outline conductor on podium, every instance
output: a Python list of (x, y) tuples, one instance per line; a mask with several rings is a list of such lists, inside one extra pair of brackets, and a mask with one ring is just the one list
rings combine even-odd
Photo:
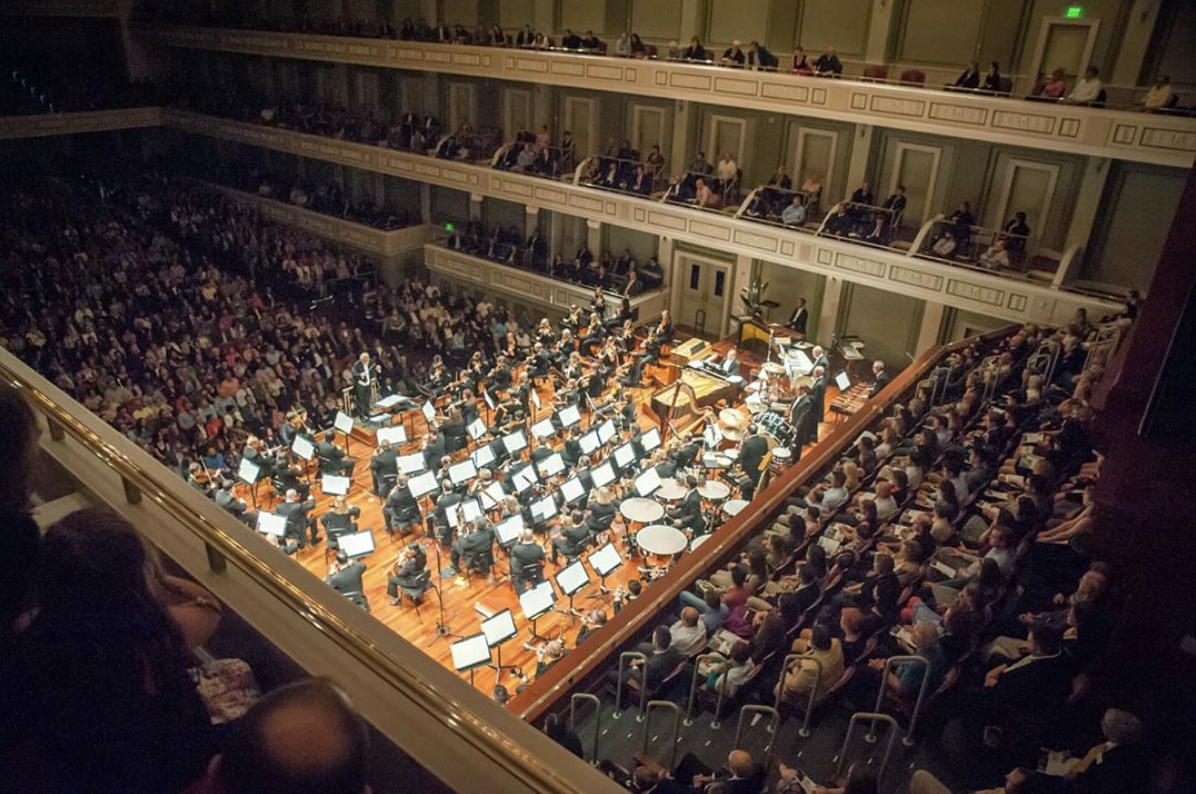
[(353, 377), (354, 394), (358, 415), (364, 417), (368, 416), (372, 404), (379, 369), (378, 365), (371, 363), (369, 352), (362, 352), (352, 369)]

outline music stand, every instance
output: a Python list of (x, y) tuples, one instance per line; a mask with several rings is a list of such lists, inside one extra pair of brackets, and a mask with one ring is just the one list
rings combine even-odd
[(550, 580), (546, 580), (521, 594), (518, 598), (525, 616), (531, 623), (531, 638), (545, 641), (549, 639), (537, 633), (537, 622), (538, 618), (553, 610), (556, 595)]
[(375, 539), (371, 530), (363, 530), (358, 532), (343, 534), (338, 539), (338, 547), (350, 558), (363, 557), (373, 553), (376, 549)]
[(555, 574), (557, 585), (561, 591), (569, 600), (569, 608), (568, 612), (569, 626), (573, 625), (574, 610), (573, 603), (574, 596), (591, 582), (582, 560), (578, 559)]
[(501, 659), (501, 645), (516, 637), (518, 633), (511, 610), (506, 608), (481, 622), (481, 629), (487, 640), (489, 647), (495, 650), (495, 663), (488, 665), (496, 670), (496, 685), (501, 683), (501, 674), (504, 669), (510, 669), (513, 675), (519, 675), (522, 671), (520, 667), (512, 665), (503, 665)]
[(614, 543), (609, 542), (592, 553), (587, 559), (594, 571), (600, 578), (599, 594), (591, 597), (600, 599), (609, 592), (605, 584), (605, 577), (617, 570), (623, 563), (623, 559)]
[(349, 492), (351, 484), (351, 478), (346, 476), (341, 476), (325, 474), (321, 480), (321, 490), (324, 495), (347, 496)]
[[(429, 646), (439, 639), (444, 639), (448, 637), (461, 637), (463, 636), (452, 632), (445, 621), (445, 614), (442, 596), (439, 588), (431, 584), (431, 580), (429, 576), (429, 584), (437, 596), (438, 604), (438, 616), (434, 635), (427, 645)], [(434, 515), (428, 515), (425, 520), (426, 534), (433, 539), (432, 545), (435, 550), (437, 571), (442, 571), (440, 544), (435, 539), (436, 520)]]
[(256, 499), (257, 484), (260, 480), (261, 467), (249, 460), (242, 458), (238, 467), (237, 478), (242, 481), (250, 485), (250, 490), (255, 510), (259, 508)]
[(354, 423), (352, 417), (342, 411), (338, 410), (334, 418), (333, 428), (335, 432), (341, 432), (345, 437), (345, 450), (346, 456), (349, 456), (350, 444), (349, 440), (354, 427)]
[(471, 685), (474, 686), (474, 672), (477, 668), (489, 665), (492, 659), (490, 646), (484, 633), (479, 633), (462, 638), (450, 645), (451, 655), (455, 669), (459, 672), (469, 672)]
[(314, 440), (309, 437), (304, 435), (298, 435), (293, 439), (291, 450), (294, 455), (306, 463), (303, 467), (305, 476), (310, 484), (312, 478), (309, 465), (316, 457)]

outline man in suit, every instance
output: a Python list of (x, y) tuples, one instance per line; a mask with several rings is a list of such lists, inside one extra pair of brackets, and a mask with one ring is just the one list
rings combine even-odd
[(274, 473), (276, 466), (275, 458), (267, 453), (260, 439), (250, 436), (242, 453), (242, 459), (250, 461), (259, 467), (258, 480), (270, 478)]
[(554, 566), (559, 564), (559, 555), (564, 554), (566, 558), (579, 556), (590, 540), (590, 529), (581, 511), (574, 511), (569, 517), (561, 520), (561, 535), (552, 540), (552, 556), (551, 560)]
[(747, 430), (749, 437), (744, 440), (740, 453), (739, 460), (745, 474), (750, 479), (750, 485), (744, 489), (743, 498), (750, 500), (760, 480), (764, 466), (764, 459), (769, 450), (767, 439), (759, 433), (759, 427), (754, 423), (749, 423)]
[[(660, 682), (679, 666), (687, 660), (679, 651), (672, 647), (672, 636), (668, 626), (660, 625), (654, 629), (651, 643), (641, 645), (636, 649), (646, 655), (647, 661), (641, 664), (634, 660), (626, 677), (634, 679), (646, 688), (653, 689), (659, 686)], [(613, 676), (617, 671), (611, 671)]]
[(370, 356), (368, 352), (362, 352), (352, 368), (354, 392), (357, 414), (362, 417), (368, 416), (373, 403), (373, 397), (375, 385), (379, 371), (379, 366), (370, 362)]
[(816, 427), (813, 422), (814, 408), (814, 402), (809, 386), (803, 383), (797, 386), (797, 396), (792, 403), (789, 414), (789, 421), (795, 431), (795, 459), (800, 458), (800, 451), (801, 447), (816, 440)]
[(797, 570), (798, 582), (798, 587), (792, 591), (782, 593), (778, 599), (778, 606), (783, 623), (787, 631), (797, 625), (806, 610), (816, 602), (821, 594), (817, 579), (817, 573), (813, 567), (803, 563)]
[(321, 474), (328, 474), (352, 477), (355, 464), (353, 459), (347, 458), (344, 451), (331, 442), (332, 433), (328, 432), (316, 442), (316, 453), (319, 460), (319, 466)]
[(669, 511), (668, 515), (674, 522), (676, 526), (688, 526), (693, 521), (695, 516), (701, 516), (701, 495), (697, 490), (698, 480), (692, 475), (687, 475), (685, 482), (687, 490), (677, 507)]
[(810, 358), (812, 362), (812, 368), (822, 367), (824, 372), (829, 371), (830, 367), (829, 360), (823, 348), (819, 345), (815, 345), (811, 350), (810, 354)]
[(885, 365), (883, 361), (879, 360), (874, 360), (872, 368), (874, 376), (874, 382), (869, 393), (870, 398), (878, 395), (892, 379), (885, 370)]
[(400, 474), (387, 497), (382, 509), (386, 531), (392, 533), (397, 530), (402, 534), (406, 534), (409, 528), (420, 522), (421, 518), (418, 503), (412, 495), (408, 485), (408, 480), (406, 476)]
[(399, 593), (399, 588), (417, 588), (420, 575), (426, 570), (427, 558), (425, 551), (418, 543), (412, 542), (408, 546), (393, 576), (388, 576), (387, 583), (387, 594), (391, 599), (391, 606), (398, 605), (401, 597)]
[(804, 337), (806, 335), (807, 324), (809, 315), (804, 298), (799, 297), (797, 301), (797, 306), (793, 312), (786, 326)]
[(331, 567), (324, 581), (337, 591), (367, 612), (371, 611), (364, 593), (362, 578), (366, 568), (366, 564), (359, 560), (351, 561), (345, 552), (338, 550), (335, 562)]
[(543, 581), (543, 567), (546, 556), (543, 547), (536, 543), (534, 533), (530, 530), (525, 530), (521, 534), (517, 543), (512, 547), (510, 555), (510, 566), (512, 579), (517, 595), (521, 595), (527, 589)]
[(275, 509), (275, 513), (286, 518), (286, 537), (294, 538), (301, 550), (306, 546), (306, 533), (310, 533), (310, 542), (314, 545), (320, 542), (321, 538), (318, 534), (315, 520), (307, 514), (315, 507), (314, 497), (301, 502), (297, 490), (290, 489), (285, 492), (284, 502)]
[(249, 510), (245, 500), (237, 498), (234, 491), (234, 481), (224, 481), (214, 494), (216, 504), (249, 526), (255, 526), (257, 515), (256, 511)]
[(727, 353), (723, 360), (719, 363), (718, 368), (721, 373), (728, 377), (740, 375), (740, 364), (737, 359), (737, 348), (731, 348)]
[(447, 547), (451, 547), (453, 529), (449, 522), (448, 514), (450, 510), (456, 510), (462, 499), (462, 495), (454, 490), (451, 480), (445, 478), (441, 483), (441, 494), (435, 504), (435, 515), (441, 541)]
[(434, 470), (440, 463), (446, 452), (446, 447), (445, 442), (439, 433), (433, 430), (428, 433), (425, 437), (424, 446), (422, 452), (426, 467), (430, 470)]
[[(465, 567), (478, 570), (489, 578), (492, 574), (494, 534), (487, 521), (481, 519), (478, 523), (468, 522), (452, 546), (450, 558), (451, 566), (458, 571)], [(466, 581), (460, 577), (462, 584)]]
[[(732, 750), (729, 754), (724, 768), (712, 774), (697, 774), (692, 777), (693, 788), (702, 791), (712, 791), (716, 783), (720, 786), (719, 790), (728, 794), (758, 794), (764, 786), (765, 778), (765, 770), (754, 763), (750, 753), (742, 750)], [(686, 761), (690, 756), (682, 759), (675, 776), (681, 777), (683, 769), (687, 768)]]
[(388, 483), (394, 480), (397, 475), (397, 463), (398, 453), (391, 445), (389, 440), (384, 440), (371, 459), (370, 466), (373, 485), (373, 493), (378, 496), (382, 495)]
[(825, 397), (827, 386), (826, 367), (816, 365), (812, 372), (812, 382), (809, 390), (813, 401), (813, 410), (814, 432), (817, 433), (817, 429), (823, 421), (825, 408)]

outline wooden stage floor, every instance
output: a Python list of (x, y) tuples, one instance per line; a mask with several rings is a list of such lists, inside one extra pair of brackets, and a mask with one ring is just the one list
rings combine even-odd
[[(450, 644), (454, 638), (437, 638), (438, 609), (436, 593), (430, 591), (422, 598), (418, 615), (407, 597), (394, 607), (386, 593), (387, 572), (406, 542), (396, 534), (393, 539), (386, 534), (381, 513), (381, 500), (370, 493), (371, 481), (369, 462), (373, 451), (372, 436), (359, 429), (351, 439), (349, 453), (357, 462), (348, 501), (362, 510), (358, 528), (372, 530), (377, 544), (376, 551), (361, 560), (367, 564), (363, 582), (373, 616), (441, 664), (452, 669)], [(453, 634), (464, 635), (478, 634), (482, 617), (473, 607), (480, 601), (495, 609), (511, 608), (519, 634), (502, 646), (502, 664), (517, 667), (534, 677), (537, 656), (522, 645), (531, 639), (531, 622), (525, 619), (510, 581), (505, 556), (497, 553), (494, 582), (472, 574), (467, 585), (450, 576), (440, 578), (434, 549), (428, 547), (428, 570), (443, 602), (445, 623)], [(563, 639), (566, 649), (573, 652), (581, 620), (552, 611), (537, 621), (536, 632), (543, 637)], [(325, 578), (331, 558), (325, 541), (297, 552), (296, 559), (316, 577)], [(490, 695), (496, 683), (504, 684), (512, 695), (521, 681), (510, 670), (498, 674), (491, 668), (481, 668), (474, 672), (474, 685)], [(628, 559), (623, 542), (616, 541), (626, 562), (605, 580), (610, 591), (640, 577), (638, 566), (644, 562), (641, 558)], [(596, 579), (575, 597), (573, 606), (582, 611), (604, 605), (608, 618), (614, 618), (609, 596), (601, 597)], [(644, 408), (656, 386), (632, 389), (643, 429), (657, 425)], [(318, 501), (312, 514), (318, 518), (328, 510), (333, 497), (321, 495), (318, 485), (311, 490)], [(420, 440), (427, 428), (418, 412), (409, 412), (416, 420), (414, 438)], [(259, 491), (260, 508), (270, 510), (273, 502), (265, 495), (269, 488), (262, 485)], [(539, 389), (545, 407), (540, 416), (549, 414), (550, 389)], [(832, 382), (826, 396), (827, 418), (832, 418), (828, 407), (837, 393)], [(441, 565), (446, 568), (450, 565), (448, 549), (441, 549)], [(753, 372), (751, 356), (741, 351), (741, 361)], [(819, 429), (819, 438), (825, 438), (832, 424), (826, 421)], [(549, 562), (544, 573), (550, 580), (558, 569)], [(727, 341), (714, 345), (720, 352), (731, 346)], [(568, 605), (563, 598), (556, 603), (563, 611)], [(418, 444), (412, 444), (402, 452), (415, 451)], [(469, 672), (461, 676), (469, 681)]]

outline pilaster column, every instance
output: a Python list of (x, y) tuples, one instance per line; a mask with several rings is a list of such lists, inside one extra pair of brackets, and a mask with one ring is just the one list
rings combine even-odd
[(919, 355), (937, 343), (946, 309), (945, 304), (925, 300), (921, 323), (919, 329), (914, 356)]

